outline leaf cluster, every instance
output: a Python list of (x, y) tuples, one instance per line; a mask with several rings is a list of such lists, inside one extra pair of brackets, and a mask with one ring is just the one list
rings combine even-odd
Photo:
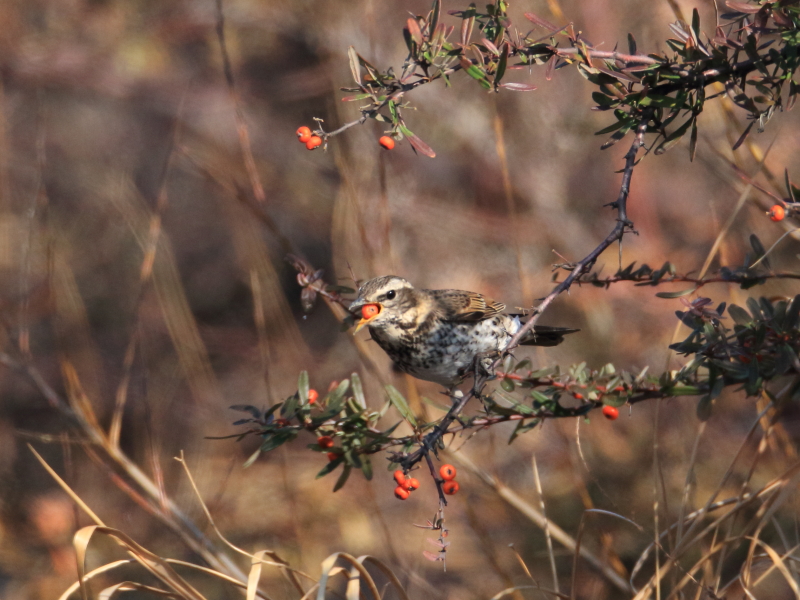
[[(752, 233), (750, 240), (752, 251), (746, 255), (742, 264), (735, 266), (722, 266), (716, 276), (702, 278), (678, 274), (676, 267), (671, 262), (666, 262), (656, 270), (645, 264), (637, 266), (635, 261), (608, 277), (601, 277), (599, 270), (581, 275), (577, 282), (607, 289), (611, 284), (625, 281), (632, 282), (636, 287), (647, 286), (654, 287), (661, 284), (681, 282), (692, 283), (693, 287), (673, 292), (657, 292), (656, 296), (662, 298), (680, 298), (696, 292), (699, 288), (710, 283), (731, 283), (738, 284), (740, 288), (746, 290), (765, 283), (771, 279), (800, 279), (800, 273), (774, 273), (768, 257), (768, 252), (756, 235)], [(554, 280), (558, 278), (558, 270), (571, 270), (571, 265), (560, 264), (555, 266)]]
[[(505, 422), (517, 422), (508, 443), (550, 418), (583, 417), (597, 407), (632, 405), (648, 399), (699, 395), (698, 415), (707, 419), (713, 402), (726, 387), (734, 386), (752, 396), (769, 393), (768, 384), (778, 378), (800, 375), (800, 295), (790, 300), (747, 299), (747, 308), (723, 303), (713, 309), (709, 298), (700, 298), (692, 302), (681, 299), (687, 309), (676, 313), (679, 320), (692, 330), (686, 338), (670, 348), (690, 359), (682, 369), (649, 375), (647, 368), (637, 372), (617, 369), (612, 363), (593, 371), (584, 362), (564, 370), (558, 366), (532, 371), (529, 360), (516, 361), (509, 355), (495, 375), (501, 385), (480, 397), (484, 407), (475, 414), (459, 414), (432, 450), (444, 447), (444, 436), (455, 436)], [(308, 374), (300, 374), (297, 393), (263, 411), (252, 406), (233, 406), (251, 416), (234, 423), (249, 426), (239, 439), (251, 434), (260, 436), (264, 442), (247, 462), (248, 466), (260, 455), (296, 439), (303, 431), (336, 440), (333, 448), (311, 443), (307, 448), (320, 453), (329, 453), (329, 463), (318, 473), (319, 478), (343, 467), (334, 490), (342, 488), (353, 469), (361, 470), (368, 480), (373, 476), (370, 455), (389, 450), (388, 465), (405, 464), (405, 458), (420, 446), (420, 440), (442, 423), (440, 419), (422, 423), (397, 389), (386, 385), (386, 398), (380, 411), (370, 411), (357, 373), (337, 384), (320, 400), (309, 402)], [(392, 406), (403, 419), (382, 430), (379, 423)], [(800, 401), (800, 378), (796, 378), (786, 397), (791, 401)], [(403, 421), (410, 427), (413, 433), (397, 436), (393, 433)], [(449, 408), (427, 401), (446, 412)]]
[[(747, 300), (747, 309), (733, 304), (727, 307), (728, 315), (733, 322), (733, 327), (725, 326), (722, 321), (726, 308), (725, 302), (713, 310), (709, 308), (711, 300), (705, 297), (687, 304), (687, 310), (676, 312), (678, 318), (692, 331), (687, 338), (670, 347), (680, 354), (693, 357), (680, 373), (680, 378), (693, 377), (702, 380), (707, 391), (697, 409), (702, 419), (707, 417), (711, 402), (728, 386), (737, 386), (751, 397), (763, 393), (771, 395), (766, 385), (771, 381), (789, 375), (800, 375), (800, 328), (800, 295), (792, 299), (773, 302), (765, 298)], [(795, 380), (786, 397), (791, 401), (800, 401), (800, 381)]]
[[(473, 2), (465, 9), (448, 12), (462, 21), (455, 37), (456, 27), (441, 22), (441, 0), (435, 0), (429, 14), (409, 18), (403, 32), (409, 53), (398, 75), (392, 67), (382, 72), (351, 48), (349, 54), (355, 87), (341, 89), (355, 94), (345, 97), (343, 101), (369, 101), (360, 108), (362, 118), (327, 136), (370, 118), (389, 123), (389, 133), (398, 139), (406, 137), (417, 152), (433, 157), (434, 151), (408, 129), (401, 112), (411, 106), (403, 100), (406, 93), (420, 86), (441, 79), (449, 86), (451, 76), (461, 70), (487, 91), (499, 92), (501, 88), (519, 91), (534, 91), (535, 86), (504, 81), (509, 71), (545, 64), (545, 78), (550, 79), (554, 70), (573, 64), (598, 89), (592, 94), (597, 110), (613, 112), (614, 122), (597, 133), (612, 134), (604, 149), (631, 133), (644, 118), (648, 132), (657, 134), (655, 153), (662, 154), (690, 133), (690, 157), (694, 156), (697, 139), (697, 120), (708, 99), (724, 94), (748, 113), (751, 123), (735, 146), (740, 145), (755, 123), (760, 131), (776, 111), (793, 107), (799, 88), (795, 80), (800, 42), (800, 10), (797, 0), (761, 0), (756, 4), (728, 1), (730, 12), (719, 16), (711, 37), (704, 35), (697, 10), (693, 12), (691, 23), (677, 22), (669, 26), (674, 36), (665, 41), (670, 51), (658, 54), (637, 55), (637, 41), (629, 34), (627, 52), (598, 50), (570, 24), (560, 28), (533, 14), (525, 12), (525, 17), (545, 32), (543, 37), (518, 31), (507, 15), (508, 2), (496, 0), (480, 11)], [(719, 87), (708, 97), (707, 88), (713, 84)]]

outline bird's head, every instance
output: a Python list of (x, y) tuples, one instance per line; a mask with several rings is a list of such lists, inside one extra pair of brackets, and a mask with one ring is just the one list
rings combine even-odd
[(403, 319), (403, 315), (417, 304), (413, 298), (414, 287), (406, 280), (400, 277), (391, 275), (375, 278), (366, 282), (359, 288), (357, 298), (350, 304), (349, 311), (355, 315), (361, 317), (355, 328), (354, 334), (366, 325), (379, 328), (386, 327)]

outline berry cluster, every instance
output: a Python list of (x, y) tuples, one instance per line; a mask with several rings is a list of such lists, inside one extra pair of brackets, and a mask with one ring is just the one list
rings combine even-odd
[(394, 478), (398, 485), (393, 492), (398, 499), (405, 500), (411, 495), (409, 494), (420, 487), (420, 482), (415, 478), (407, 476), (402, 470), (396, 470), (393, 475)]
[[(395, 470), (393, 476), (398, 485), (393, 492), (398, 499), (406, 500), (412, 492), (419, 488), (420, 482), (415, 478), (407, 476), (401, 469)], [(439, 475), (443, 481), (442, 486), (442, 491), (448, 495), (454, 495), (459, 491), (460, 487), (459, 483), (455, 481), (457, 470), (452, 464), (444, 464), (439, 471)]]
[(449, 464), (445, 464), (440, 467), (439, 473), (444, 482), (442, 485), (442, 491), (448, 495), (454, 495), (459, 491), (460, 485), (455, 480), (457, 472), (455, 467)]
[(319, 136), (313, 134), (310, 128), (306, 126), (300, 126), (296, 132), (299, 141), (305, 144), (308, 150), (313, 150), (322, 145), (323, 141)]
[[(323, 145), (323, 140), (320, 136), (315, 134), (309, 127), (304, 125), (298, 128), (296, 132), (299, 141), (305, 144), (308, 150), (313, 150)], [(384, 135), (378, 139), (380, 146), (387, 150), (392, 150), (395, 146), (395, 141), (392, 137)]]

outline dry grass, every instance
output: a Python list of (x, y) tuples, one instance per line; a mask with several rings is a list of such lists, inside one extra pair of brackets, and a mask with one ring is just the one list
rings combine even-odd
[[(294, 274), (282, 258), (289, 250), (326, 269), (327, 278), (349, 284), (348, 264), (360, 278), (394, 271), (421, 285), (479, 290), (517, 307), (550, 291), (550, 263), (581, 258), (614, 225), (604, 204), (616, 197), (621, 150), (599, 151), (593, 132), (608, 124), (591, 107), (584, 81), (565, 68), (547, 82), (542, 72), (514, 74), (539, 90), (488, 98), (470, 81), (416, 93), (412, 129), (438, 152), (435, 160), (414, 156), (407, 145), (379, 154), (380, 125), (369, 123), (333, 140), (327, 153), (311, 153), (293, 140), (296, 127), (320, 115), (331, 128), (356, 116), (336, 90), (349, 82), (346, 49), (351, 44), (379, 65), (402, 62), (405, 11), (422, 12), (429, 3), (229, 1), (224, 4), (231, 79), (225, 81), (213, 3), (3, 2), (0, 118), (0, 364), (0, 597), (11, 599), (112, 595), (125, 590), (184, 598), (360, 597), (501, 598), (798, 598), (798, 412), (779, 385), (772, 400), (725, 392), (715, 403), (712, 419), (700, 425), (688, 398), (641, 405), (615, 422), (551, 421), (508, 446), (505, 428), (457, 440), (448, 455), (462, 466), (461, 492), (447, 508), (447, 571), (423, 558), (431, 533), (412, 527), (435, 513), (436, 496), (429, 481), (405, 504), (392, 498), (390, 476), (378, 469), (371, 485), (356, 477), (334, 495), (330, 479), (314, 480), (325, 459), (305, 449), (306, 437), (242, 469), (254, 446), (204, 439), (233, 432), (231, 404), (267, 405), (294, 392), (299, 370), (308, 369), (317, 390), (359, 371), (370, 407), (383, 406), (383, 383), (391, 383), (413, 400), (416, 412), (437, 418), (438, 388), (395, 375), (375, 345), (339, 332), (339, 321), (323, 306), (302, 316)], [(744, 148), (729, 151), (745, 125), (722, 100), (703, 113), (697, 159), (689, 164), (684, 147), (642, 161), (633, 178), (630, 214), (640, 234), (603, 258), (607, 275), (626, 262), (673, 263), (683, 272), (742, 262), (753, 231), (768, 247), (792, 227), (770, 222), (762, 213), (772, 200), (742, 183), (731, 163), (780, 196), (784, 168), (800, 181), (793, 159), (800, 150), (797, 111), (779, 115)], [(531, 357), (541, 364), (614, 363), (626, 368), (666, 365), (678, 301), (654, 298), (652, 289), (618, 284), (606, 291), (586, 286), (559, 300), (545, 320), (582, 328), (579, 339)], [(675, 7), (689, 15), (687, 3), (551, 2), (511, 6), (557, 20), (559, 10), (607, 50), (632, 30), (641, 50), (659, 49)], [(774, 282), (747, 292), (722, 286), (702, 290), (716, 300), (742, 303), (747, 293), (782, 296), (798, 293), (792, 282)], [(776, 271), (796, 265), (796, 241), (789, 235), (769, 255)], [(29, 442), (52, 468), (49, 474), (27, 449)], [(173, 459), (183, 451), (194, 479)]]

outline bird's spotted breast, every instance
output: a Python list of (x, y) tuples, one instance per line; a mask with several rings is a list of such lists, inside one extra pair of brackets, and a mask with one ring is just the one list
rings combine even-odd
[(518, 318), (500, 314), (484, 321), (467, 323), (451, 322), (430, 319), (423, 322), (413, 332), (407, 331), (398, 336), (379, 328), (371, 329), (372, 337), (390, 357), (401, 370), (421, 379), (432, 381), (446, 385), (451, 385), (465, 377), (477, 354), (503, 351), (521, 325)]
[[(365, 282), (359, 289), (357, 297), (350, 305), (350, 312), (362, 318), (357, 328), (368, 327), (372, 337), (400, 369), (418, 378), (452, 386), (458, 383), (468, 375), (476, 356), (502, 352), (522, 326), (519, 317), (504, 314), (505, 305), (478, 293), (454, 289), (432, 290), (415, 288), (405, 279), (395, 276), (382, 276)], [(520, 343), (554, 347), (559, 344), (565, 334), (577, 331), (573, 329), (536, 326)], [(381, 307), (378, 312), (369, 316), (363, 315), (363, 307), (369, 304)]]

